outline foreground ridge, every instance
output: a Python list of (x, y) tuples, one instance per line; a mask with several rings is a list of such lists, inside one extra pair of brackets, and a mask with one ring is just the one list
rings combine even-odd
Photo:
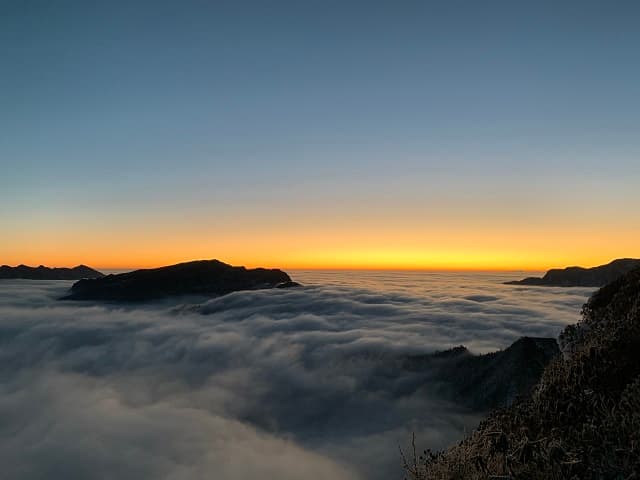
[(414, 462), (404, 462), (410, 479), (484, 479), (488, 478), (565, 479), (625, 479), (636, 478), (640, 469), (640, 269), (636, 269), (596, 292), (583, 307), (583, 318), (578, 324), (567, 327), (560, 338), (563, 355), (547, 367), (538, 386), (530, 398), (516, 402), (511, 407), (493, 412), (471, 435), (449, 450), (438, 453), (427, 451)]

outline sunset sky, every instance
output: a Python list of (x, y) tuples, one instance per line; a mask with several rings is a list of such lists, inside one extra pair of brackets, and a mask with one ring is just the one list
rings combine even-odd
[(69, 266), (83, 263), (100, 268), (148, 267), (201, 258), (217, 258), (234, 264), (310, 268), (541, 269), (572, 264), (595, 265), (620, 257), (640, 257), (640, 2), (631, 1), (366, 1), (219, 2), (215, 1), (98, 1), (0, 1), (0, 263)]

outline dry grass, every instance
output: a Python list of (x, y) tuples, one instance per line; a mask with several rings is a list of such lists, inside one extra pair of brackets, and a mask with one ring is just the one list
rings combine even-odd
[(414, 451), (410, 462), (403, 458), (407, 478), (417, 480), (496, 479), (552, 480), (559, 479), (640, 479), (640, 270), (636, 270), (595, 293), (583, 309), (583, 320), (576, 326), (567, 327), (560, 339), (565, 355), (548, 365), (532, 398), (520, 401), (508, 408), (494, 412), (467, 438), (447, 451), (436, 453), (425, 450), (421, 456)]

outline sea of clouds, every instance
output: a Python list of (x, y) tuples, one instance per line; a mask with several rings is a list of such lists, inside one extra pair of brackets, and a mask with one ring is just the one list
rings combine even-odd
[(402, 357), (445, 349), (462, 344), (479, 353), (504, 348), (522, 335), (555, 337), (566, 324), (575, 322), (589, 289), (525, 288), (502, 285), (500, 275), (352, 274), (301, 274), (293, 277), (310, 285), (299, 289), (240, 292), (213, 299), (186, 298), (141, 305), (124, 305), (58, 301), (71, 282), (0, 281), (0, 463), (4, 479), (256, 479), (402, 479), (398, 446), (405, 446), (414, 431), (423, 447), (441, 448), (459, 439), (480, 420), (481, 412), (470, 412), (416, 383), (421, 377), (400, 368)]

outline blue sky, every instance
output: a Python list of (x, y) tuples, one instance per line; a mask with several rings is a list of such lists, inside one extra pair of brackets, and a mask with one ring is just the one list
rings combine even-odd
[(31, 219), (57, 223), (68, 231), (98, 218), (104, 224), (125, 216), (133, 223), (161, 215), (166, 225), (179, 225), (187, 212), (206, 222), (224, 213), (248, 224), (265, 215), (264, 204), (274, 218), (291, 215), (293, 204), (321, 217), (330, 231), (334, 215), (360, 218), (368, 206), (393, 205), (392, 212), (381, 212), (381, 225), (399, 214), (422, 219), (416, 205), (434, 205), (460, 222), (478, 206), (507, 223), (524, 210), (534, 220), (551, 214), (570, 225), (582, 207), (610, 219), (613, 214), (633, 218), (637, 228), (640, 106), (640, 6), (635, 2), (425, 2), (347, 2), (317, 1), (279, 2), (69, 2), (5, 1), (0, 3), (0, 153), (0, 221), (19, 230)]

